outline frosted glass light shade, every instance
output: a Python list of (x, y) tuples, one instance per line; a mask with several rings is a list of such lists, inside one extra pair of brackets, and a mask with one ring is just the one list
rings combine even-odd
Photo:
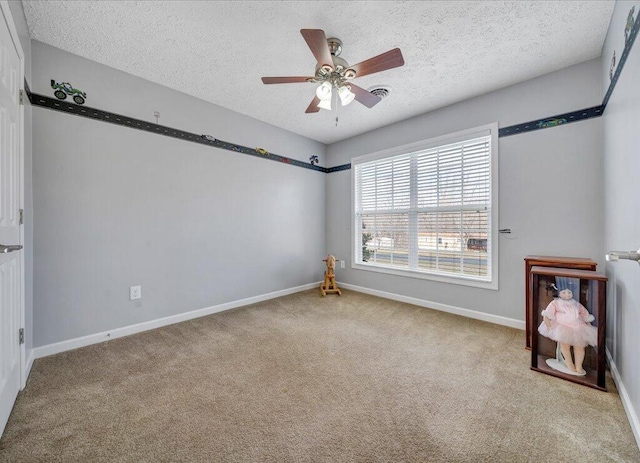
[(355, 94), (353, 93), (347, 85), (342, 85), (338, 90), (338, 94), (342, 103), (343, 106), (345, 106), (352, 102), (355, 98)]
[(326, 99), (328, 100), (321, 100), (318, 104), (317, 106), (322, 109), (331, 110), (331, 99)]
[(316, 93), (317, 96), (321, 101), (330, 100), (332, 95), (332, 85), (328, 82), (324, 82), (317, 88)]

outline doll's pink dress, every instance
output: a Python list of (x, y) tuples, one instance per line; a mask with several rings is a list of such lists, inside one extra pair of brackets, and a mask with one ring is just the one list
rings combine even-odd
[(539, 333), (562, 344), (567, 344), (573, 346), (585, 347), (588, 345), (597, 346), (597, 328), (589, 324), (595, 318), (580, 303), (573, 299), (567, 299), (557, 298), (552, 301), (542, 313), (546, 317), (551, 320), (551, 327), (547, 328), (546, 324), (543, 321), (538, 328)]

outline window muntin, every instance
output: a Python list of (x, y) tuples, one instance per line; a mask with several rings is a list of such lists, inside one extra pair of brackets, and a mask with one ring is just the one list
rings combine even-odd
[(495, 133), (491, 128), (484, 128), (457, 135), (454, 141), (441, 138), (435, 142), (427, 142), (394, 152), (362, 157), (354, 160), (354, 262), (356, 267), (382, 271), (389, 270), (409, 273), (413, 276), (455, 278), (486, 284), (494, 283), (497, 273), (494, 268), (497, 254), (492, 247), (496, 217), (495, 173), (497, 169)]

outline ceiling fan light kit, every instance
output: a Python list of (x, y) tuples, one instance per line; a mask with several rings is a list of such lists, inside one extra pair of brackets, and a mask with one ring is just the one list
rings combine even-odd
[(342, 105), (345, 106), (351, 103), (355, 98), (355, 94), (351, 92), (351, 86), (345, 84), (338, 88), (338, 94), (340, 98)]
[(332, 109), (331, 106), (331, 96), (329, 99), (325, 100), (320, 100), (320, 101), (317, 105), (318, 108), (325, 109), (330, 111)]
[(331, 110), (331, 103), (334, 87), (343, 107), (355, 100), (371, 109), (382, 99), (349, 81), (353, 79), (404, 65), (404, 61), (400, 49), (396, 48), (350, 67), (348, 62), (339, 56), (342, 50), (342, 41), (334, 37), (327, 39), (323, 30), (316, 29), (304, 29), (300, 31), (317, 61), (314, 77), (262, 77), (263, 84), (300, 83), (307, 82), (320, 83), (316, 90), (316, 95), (305, 112), (314, 113), (322, 109)]
[(331, 100), (332, 94), (332, 84), (328, 82), (323, 82), (316, 90), (316, 94), (318, 98), (322, 101)]

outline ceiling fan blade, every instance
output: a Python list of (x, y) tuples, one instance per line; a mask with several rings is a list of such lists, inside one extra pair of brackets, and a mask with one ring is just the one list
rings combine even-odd
[(334, 68), (333, 62), (327, 41), (324, 31), (316, 29), (301, 29), (301, 33), (315, 57), (318, 64), (323, 65), (328, 65)]
[(316, 96), (314, 98), (311, 103), (306, 110), (305, 113), (315, 113), (320, 111), (320, 109), (318, 106), (319, 102), (320, 104), (320, 99)]
[(274, 84), (295, 83), (299, 83), (308, 82), (316, 77), (262, 77), (263, 84)]
[(396, 48), (389, 51), (364, 61), (350, 67), (352, 69), (356, 72), (356, 78), (404, 65), (404, 60), (401, 52), (399, 48)]
[(362, 104), (369, 108), (371, 108), (381, 101), (381, 98), (360, 87), (349, 82), (349, 86), (351, 87), (351, 91), (355, 94), (355, 99)]

